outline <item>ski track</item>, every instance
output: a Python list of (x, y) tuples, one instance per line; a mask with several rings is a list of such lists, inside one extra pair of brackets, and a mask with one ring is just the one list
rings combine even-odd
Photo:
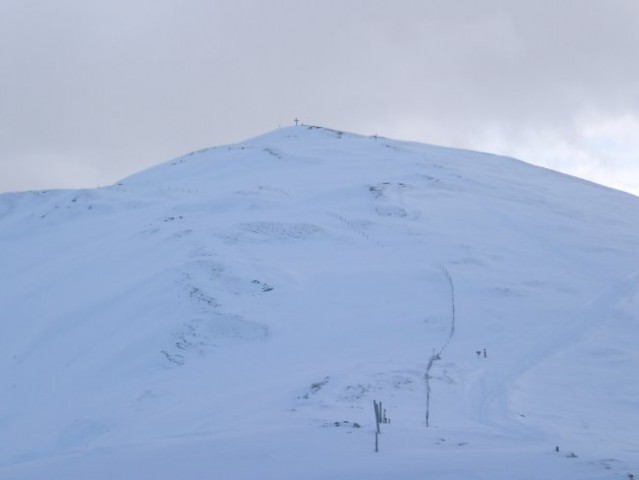
[[(600, 323), (612, 306), (633, 295), (639, 285), (639, 271), (608, 287), (597, 296), (577, 310), (570, 318), (554, 331), (538, 339), (532, 347), (513, 364), (511, 368), (486, 378), (482, 386), (483, 391), (476, 409), (475, 418), (481, 423), (510, 430), (514, 427), (512, 423), (507, 420), (508, 413), (507, 401), (510, 389), (515, 384), (516, 380), (529, 370), (566, 346), (575, 342), (589, 330)], [(532, 433), (527, 429), (526, 434)]]

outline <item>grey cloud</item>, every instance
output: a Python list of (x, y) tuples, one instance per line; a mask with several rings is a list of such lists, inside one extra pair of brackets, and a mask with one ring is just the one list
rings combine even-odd
[[(0, 190), (108, 183), (137, 170), (197, 148), (239, 140), (290, 123), (296, 115), (305, 121), (360, 132), (402, 136), (421, 141), (484, 149), (499, 145), (508, 153), (530, 136), (572, 137), (579, 120), (639, 115), (639, 62), (634, 61), (639, 47), (639, 3), (633, 0), (532, 1), (401, 1), (327, 0), (320, 2), (293, 0), (251, 1), (157, 0), (94, 2), (37, 0), (28, 2), (8, 0), (0, 5), (0, 57), (4, 65), (0, 85)], [(486, 140), (497, 135), (502, 143)]]

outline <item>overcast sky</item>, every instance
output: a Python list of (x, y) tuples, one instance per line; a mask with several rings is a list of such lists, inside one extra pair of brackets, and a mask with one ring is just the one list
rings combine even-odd
[(354, 132), (501, 153), (639, 194), (639, 0), (106, 0), (0, 0), (0, 191), (103, 186), (135, 172), (196, 149), (239, 141), (291, 123), (296, 116), (304, 122)]

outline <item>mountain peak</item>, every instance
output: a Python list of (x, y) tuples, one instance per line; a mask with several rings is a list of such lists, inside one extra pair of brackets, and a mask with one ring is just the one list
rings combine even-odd
[(275, 139), (286, 138), (297, 138), (303, 136), (309, 136), (319, 138), (341, 138), (345, 135), (351, 137), (366, 138), (365, 136), (321, 126), (300, 124), (300, 125), (281, 127), (256, 137), (253, 140), (264, 138), (271, 138)]
[[(435, 470), (451, 478), (473, 478), (479, 470), (488, 478), (520, 478), (522, 468), (544, 464), (544, 478), (608, 478), (636, 471), (635, 432), (627, 420), (635, 414), (636, 387), (629, 381), (639, 368), (636, 344), (639, 309), (639, 199), (509, 158), (300, 125), (279, 129), (240, 143), (197, 151), (132, 176), (109, 188), (0, 196), (0, 264), (6, 281), (0, 296), (3, 418), (0, 476), (9, 479), (88, 478), (103, 470), (110, 477), (127, 478), (132, 470), (160, 480), (174, 478), (176, 464), (187, 478), (257, 479), (267, 471), (276, 478), (419, 478)], [(381, 401), (392, 423), (380, 425), (383, 462), (370, 462), (377, 428), (372, 403)]]

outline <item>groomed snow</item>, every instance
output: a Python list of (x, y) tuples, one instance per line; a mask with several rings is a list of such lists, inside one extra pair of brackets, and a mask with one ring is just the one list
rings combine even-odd
[[(301, 126), (281, 129), (242, 143), (199, 151), (132, 176), (111, 187), (93, 190), (28, 192), (0, 195), (0, 260), (3, 282), (0, 298), (0, 478), (8, 480), (75, 479), (389, 479), (627, 479), (639, 475), (639, 293), (639, 198), (504, 157)], [(392, 422), (381, 426), (380, 452), (375, 453), (373, 400), (382, 401)], [(429, 422), (426, 427), (427, 382), (430, 390)]]

